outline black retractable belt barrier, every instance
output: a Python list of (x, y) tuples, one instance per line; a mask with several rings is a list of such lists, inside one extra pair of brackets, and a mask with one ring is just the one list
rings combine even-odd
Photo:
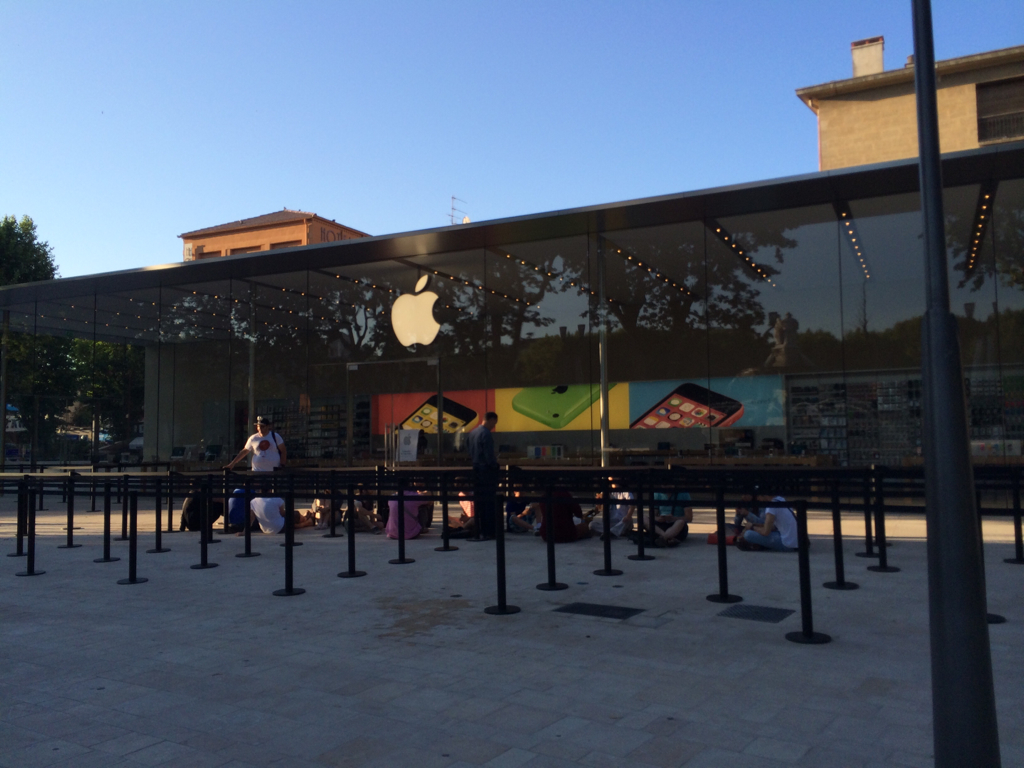
[[(611, 547), (611, 541), (612, 537), (610, 517), (611, 511), (611, 499), (610, 484), (607, 478), (603, 481), (602, 492), (603, 509), (602, 513), (603, 527), (604, 531), (601, 537), (603, 545), (604, 568), (593, 571), (594, 575), (605, 576), (615, 576), (623, 574), (621, 570), (612, 568)], [(553, 532), (553, 526), (548, 527), (549, 534)]]
[(1005, 559), (1004, 562), (1011, 564), (1024, 564), (1024, 532), (1022, 528), (1021, 494), (1020, 490), (1021, 482), (1021, 470), (1017, 467), (1012, 473), (1014, 522), (1015, 552), (1015, 557)]
[(719, 590), (717, 594), (708, 595), (706, 599), (711, 602), (720, 603), (734, 603), (742, 601), (742, 596), (730, 594), (728, 590), (728, 576), (725, 527), (725, 498), (724, 489), (720, 488), (716, 492), (716, 512), (717, 546), (719, 581)]
[(330, 520), (330, 533), (322, 535), (325, 538), (334, 538), (340, 536), (336, 530), (336, 519), (340, 512), (341, 507), (338, 490), (336, 471), (331, 469), (329, 481), (328, 504), (328, 512)]
[(871, 474), (870, 470), (865, 470), (863, 493), (863, 501), (865, 532), (865, 551), (854, 553), (858, 557), (873, 558), (879, 556), (874, 550), (873, 542), (871, 504)]
[(208, 484), (201, 488), (201, 496), (194, 503), (200, 503), (200, 532), (201, 562), (189, 567), (194, 570), (213, 568), (218, 566), (218, 564), (208, 562), (208, 551), (209, 507), (208, 503), (211, 491)]
[(890, 566), (887, 559), (887, 551), (888, 545), (886, 539), (884, 503), (884, 484), (882, 472), (880, 470), (876, 476), (875, 528), (875, 536), (879, 560), (878, 565), (868, 566), (867, 570), (875, 572), (890, 573), (901, 571), (898, 567)]
[[(637, 553), (633, 555), (629, 555), (627, 559), (634, 561), (644, 561), (656, 559), (655, 557), (645, 553), (645, 534), (643, 522), (644, 518), (643, 493), (642, 483), (636, 494), (636, 506), (637, 510), (636, 517), (637, 549)], [(654, 507), (654, 496), (653, 491), (650, 491), (648, 501), (652, 514)], [(652, 537), (656, 536), (653, 521), (649, 529)]]
[[(497, 605), (485, 607), (484, 612), (490, 615), (510, 615), (519, 613), (521, 609), (517, 606), (507, 604), (506, 585), (505, 541), (504, 508), (504, 498), (499, 495), (494, 501), (495, 546), (497, 581)], [(508, 478), (508, 468), (506, 467), (505, 477)]]
[(406, 558), (405, 553), (405, 485), (404, 480), (399, 480), (398, 485), (398, 494), (397, 511), (398, 519), (397, 523), (398, 533), (398, 558), (387, 561), (391, 564), (407, 564), (415, 562), (415, 559)]
[[(212, 475), (208, 474), (203, 489), (202, 501), (207, 511), (207, 522), (204, 526), (204, 531), (207, 537), (207, 543), (212, 544), (220, 543), (222, 540), (214, 538), (214, 534), (213, 499), (214, 479)], [(224, 513), (226, 516), (226, 509)]]
[(28, 492), (28, 484), (22, 480), (17, 483), (17, 508), (16, 531), (16, 551), (8, 554), (8, 557), (20, 557), (25, 556), (24, 547), (24, 541), (27, 524)]
[(348, 570), (337, 573), (338, 577), (345, 578), (354, 578), (366, 575), (366, 571), (356, 570), (355, 563), (355, 503), (353, 486), (349, 484), (347, 492), (347, 513), (346, 517), (348, 536), (347, 548), (348, 562)]
[(105, 563), (119, 561), (120, 557), (111, 557), (110, 552), (111, 516), (111, 497), (112, 491), (110, 481), (104, 482), (104, 504), (103, 557), (93, 560), (97, 563)]
[(285, 588), (273, 591), (273, 596), (292, 596), (304, 594), (306, 589), (293, 587), (293, 556), (294, 534), (294, 492), (289, 490), (286, 497), (285, 512)]
[(549, 486), (546, 490), (543, 510), (544, 518), (544, 526), (546, 530), (546, 544), (548, 581), (535, 586), (538, 590), (547, 591), (554, 591), (568, 589), (568, 584), (556, 581), (556, 570), (553, 511), (553, 489)]
[(251, 530), (252, 524), (250, 511), (253, 498), (251, 484), (251, 478), (246, 478), (244, 488), (244, 502), (245, 506), (243, 527), (244, 545), (244, 552), (235, 555), (239, 558), (247, 558), (259, 556), (262, 553), (253, 552), (251, 548)]
[(42, 575), (46, 571), (37, 571), (35, 568), (35, 534), (36, 512), (36, 500), (35, 489), (29, 485), (27, 491), (27, 567), (26, 571), (20, 572), (15, 575), (20, 576), (29, 576)]
[[(290, 493), (294, 502), (294, 492), (295, 480), (294, 475), (288, 474), (288, 493)], [(294, 541), (294, 535), (291, 547), (303, 546), (303, 542)], [(283, 542), (278, 545), (284, 547), (289, 546)]]
[(134, 491), (130, 493), (130, 519), (129, 542), (129, 574), (128, 578), (118, 580), (117, 584), (124, 585), (135, 584), (147, 582), (148, 578), (137, 578), (137, 524), (138, 502), (138, 492)]
[(455, 551), (459, 548), (450, 545), (450, 524), (448, 512), (449, 508), (449, 503), (447, 487), (447, 476), (443, 474), (440, 477), (440, 494), (442, 510), (442, 536), (443, 546), (435, 548), (435, 551)]
[(845, 576), (840, 499), (839, 480), (833, 483), (832, 498), (833, 538), (834, 546), (835, 570), (835, 581), (825, 582), (823, 587), (834, 590), (853, 590), (859, 588), (858, 584), (846, 581)]
[(159, 478), (155, 481), (154, 499), (155, 503), (155, 544), (154, 548), (147, 550), (148, 554), (169, 552), (171, 549), (162, 547), (162, 503), (161, 482)]
[(785, 635), (786, 639), (796, 643), (805, 644), (822, 644), (831, 642), (831, 637), (826, 634), (814, 631), (812, 610), (809, 555), (809, 541), (807, 529), (807, 504), (805, 500), (796, 501), (797, 524), (798, 530), (798, 555), (802, 629), (798, 632), (790, 632)]
[(81, 544), (75, 544), (73, 539), (74, 521), (74, 478), (70, 475), (63, 484), (67, 507), (66, 538), (66, 543), (58, 546), (58, 548), (67, 549), (79, 548)]
[(129, 498), (128, 496), (129, 484), (129, 475), (123, 475), (118, 482), (118, 492), (117, 490), (118, 499), (122, 505), (121, 532), (121, 536), (115, 540), (122, 541), (128, 541), (128, 534)]

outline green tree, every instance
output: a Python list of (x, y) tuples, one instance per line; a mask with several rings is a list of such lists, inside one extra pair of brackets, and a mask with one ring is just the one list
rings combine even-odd
[(57, 266), (54, 260), (51, 245), (38, 239), (35, 222), (27, 215), (18, 220), (13, 216), (4, 216), (0, 225), (0, 285), (6, 285), (55, 279), (58, 275)]

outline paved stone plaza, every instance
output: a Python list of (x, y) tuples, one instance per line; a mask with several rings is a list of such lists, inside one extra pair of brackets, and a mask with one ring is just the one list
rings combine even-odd
[[(169, 553), (152, 555), (152, 511), (142, 513), (139, 573), (148, 583), (119, 587), (127, 572), (127, 543), (113, 542), (117, 563), (99, 564), (101, 516), (78, 513), (80, 549), (57, 550), (64, 536), (59, 503), (39, 517), (36, 578), (15, 578), (26, 560), (5, 557), (0, 618), (0, 766), (414, 766), (783, 766), (927, 766), (932, 764), (925, 552), (920, 518), (890, 519), (890, 563), (903, 569), (893, 575), (865, 572), (857, 515), (847, 516), (847, 576), (862, 589), (839, 593), (820, 588), (832, 575), (831, 523), (816, 515), (811, 528), (815, 626), (835, 639), (829, 645), (805, 646), (787, 642), (783, 634), (800, 628), (797, 556), (730, 551), (730, 588), (748, 604), (797, 610), (778, 624), (723, 617), (704, 596), (717, 590), (716, 549), (703, 543), (712, 517), (701, 511), (690, 542), (644, 563), (624, 559), (635, 550), (624, 540), (612, 545), (619, 578), (592, 575), (602, 565), (600, 541), (592, 540), (558, 547), (558, 576), (570, 589), (546, 593), (533, 588), (546, 578), (544, 546), (538, 537), (513, 535), (508, 541), (509, 602), (523, 608), (517, 616), (489, 616), (482, 609), (495, 602), (494, 544), (456, 541), (458, 552), (435, 553), (436, 533), (408, 543), (412, 565), (390, 565), (398, 544), (381, 536), (357, 534), (358, 564), (368, 576), (343, 580), (347, 539), (322, 539), (319, 531), (299, 531), (294, 583), (308, 592), (295, 598), (271, 596), (283, 583), (282, 537), (254, 535), (258, 558), (238, 559), (244, 543), (233, 535), (209, 548), (215, 570), (190, 570), (199, 559), (198, 533), (165, 535)], [(1012, 552), (1010, 524), (986, 523), (990, 609), (1009, 619), (991, 631), (1004, 766), (1024, 765), (1023, 568), (1002, 563)], [(627, 621), (571, 615), (553, 610), (573, 601), (644, 609)], [(0, 500), (0, 553), (14, 551), (14, 498)]]

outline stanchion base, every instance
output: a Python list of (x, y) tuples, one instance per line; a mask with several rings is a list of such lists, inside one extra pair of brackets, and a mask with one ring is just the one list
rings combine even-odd
[(328, 533), (322, 535), (322, 538), (339, 538), (344, 536), (344, 534), (342, 533), (336, 533), (334, 534)]
[(730, 594), (723, 595), (719, 594), (713, 594), (706, 597), (707, 601), (715, 603), (737, 603), (743, 600), (741, 596)]
[(1006, 623), (1006, 618), (1000, 614), (987, 613), (987, 624), (999, 624)]
[(436, 547), (434, 551), (442, 552), (451, 551), (456, 551), (460, 548), (456, 547), (450, 546), (445, 547), (444, 546), (440, 547)]
[(16, 576), (21, 577), (31, 576), (35, 576), (45, 574), (45, 571), (37, 570), (31, 573), (25, 571), (16, 573)]
[(165, 553), (171, 551), (169, 548), (165, 548), (161, 547), (162, 548), (154, 548), (146, 550), (147, 555), (148, 554), (161, 553)]
[(218, 544), (222, 542), (222, 540), (218, 539), (209, 539), (206, 544)]
[(842, 583), (835, 581), (827, 582), (822, 585), (825, 589), (846, 591), (855, 590), (859, 588), (858, 584), (851, 582), (845, 581)]
[(112, 541), (126, 542), (130, 540), (128, 537), (117, 537), (112, 539)]
[(856, 557), (867, 558), (878, 558), (879, 554), (876, 552), (867, 553), (869, 552), (858, 552), (854, 553)]
[(27, 557), (26, 553), (22, 552), (23, 553), (12, 552), (14, 553), (10, 553), (6, 556), (11, 557)]
[(891, 566), (887, 566), (876, 565), (872, 566), (868, 566), (867, 570), (874, 572), (889, 573), (899, 572), (901, 569), (897, 567)]
[(594, 575), (603, 576), (615, 576), (622, 575), (623, 571), (618, 569), (600, 569), (593, 571)]
[[(82, 526), (73, 526), (72, 530), (82, 530)], [(67, 532), (67, 526), (65, 526), (60, 529)]]
[(209, 563), (205, 564), (199, 563), (201, 564), (195, 564), (189, 567), (191, 569), (196, 570), (214, 568), (219, 566), (215, 563)]
[(95, 563), (104, 563), (115, 562), (121, 559), (117, 557), (111, 557), (109, 558), (97, 558), (92, 561)]
[(392, 559), (388, 561), (391, 564), (408, 564), (416, 562), (414, 559), (406, 558), (395, 558), (397, 559)]
[(825, 644), (831, 642), (832, 638), (825, 633), (815, 632), (809, 635), (805, 635), (802, 631), (788, 632), (784, 637), (789, 641), (800, 644)]
[(365, 576), (367, 572), (363, 571), (356, 570), (354, 571), (344, 571), (337, 574), (338, 578), (355, 578)]
[(242, 558), (255, 557), (260, 556), (261, 553), (257, 552), (250, 552), (246, 553), (244, 552), (234, 555), (238, 558)]
[[(1012, 558), (1006, 558), (1003, 563), (1012, 564), (1020, 564), (1024, 565), (1024, 559)], [(16, 556), (14, 555), (8, 555), (11, 556)]]
[(543, 591), (557, 591), (567, 589), (568, 585), (564, 583), (556, 582), (553, 583), (549, 582), (544, 582), (536, 586), (536, 589)]
[[(299, 542), (295, 541), (297, 542), (293, 542), (293, 547), (296, 547), (303, 546), (303, 542)], [(281, 547), (287, 547), (286, 543), (280, 543), (279, 546)]]
[(62, 545), (58, 545), (57, 549), (69, 549), (78, 548), (82, 546), (81, 544), (75, 544), (67, 545), (69, 544), (64, 544)]
[(292, 589), (283, 589), (275, 590), (272, 594), (275, 596), (294, 596), (304, 594), (306, 590), (302, 588), (294, 588)]
[(144, 583), (148, 581), (148, 578), (138, 578), (134, 579), (126, 578), (117, 581), (117, 584), (122, 585), (127, 585)]
[(511, 605), (507, 605), (503, 607), (499, 606), (490, 606), (484, 609), (484, 613), (491, 615), (510, 615), (519, 613), (522, 610), (517, 606)]
[(656, 559), (656, 557), (651, 555), (643, 554), (644, 555), (637, 554), (627, 556), (627, 559), (633, 561), (647, 561)]

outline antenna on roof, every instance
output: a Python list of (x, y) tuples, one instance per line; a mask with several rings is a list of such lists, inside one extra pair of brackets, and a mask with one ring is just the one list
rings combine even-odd
[(469, 204), (467, 202), (458, 198), (453, 195), (451, 198), (451, 208), (449, 216), (451, 225), (454, 225), (456, 220), (456, 213), (460, 213), (464, 214), (462, 222), (464, 224), (469, 223), (469, 219), (465, 211), (457, 208), (455, 204), (457, 202), (461, 202), (465, 204)]

